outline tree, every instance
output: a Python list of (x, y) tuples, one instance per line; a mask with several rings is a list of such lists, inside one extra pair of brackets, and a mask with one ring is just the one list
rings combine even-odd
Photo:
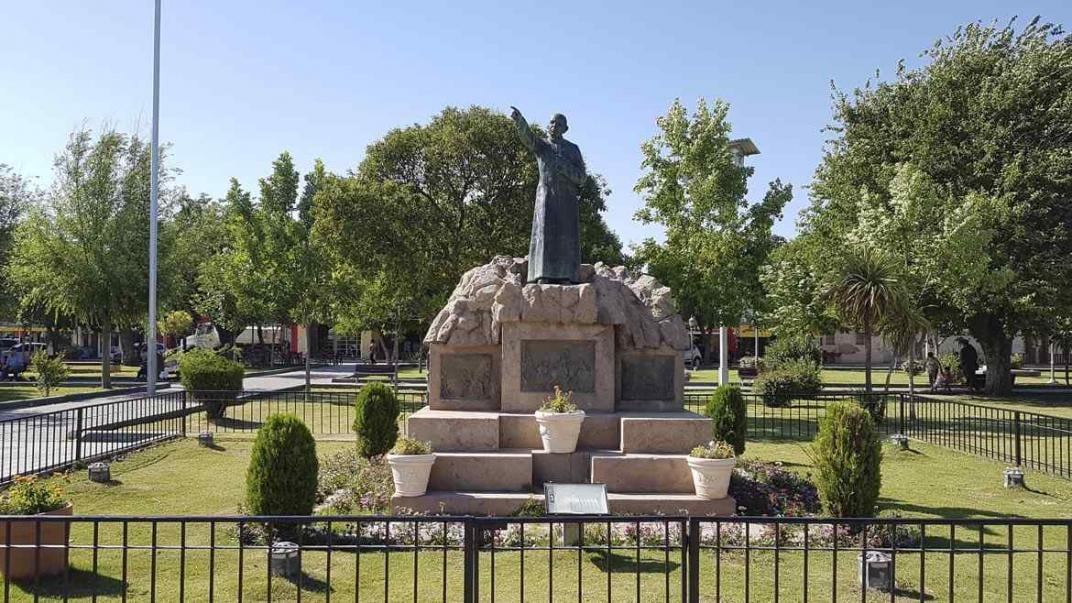
[(305, 378), (306, 392), (311, 388), (311, 358), (313, 354), (311, 332), (314, 324), (328, 321), (331, 315), (332, 285), (329, 257), (320, 240), (314, 237), (316, 193), (324, 186), (330, 176), (321, 160), (317, 159), (311, 172), (304, 176), (305, 184), (298, 206), (295, 237), (299, 243), (291, 250), (294, 255), (293, 264), (297, 267), (295, 288), (299, 293), (291, 310), (291, 319), (305, 327), (307, 347), (305, 358)]
[(8, 282), (7, 267), (16, 227), (26, 208), (36, 203), (40, 197), (40, 192), (6, 164), (0, 163), (0, 309), (5, 310), (5, 315), (11, 315), (16, 304), (16, 298)]
[[(329, 253), (336, 296), (347, 303), (335, 303), (336, 327), (345, 330), (378, 329), (397, 330), (401, 324), (424, 324), (441, 308), (463, 272), (500, 254), (519, 256), (527, 254), (537, 173), (535, 162), (525, 149), (510, 118), (482, 106), (463, 109), (448, 107), (426, 124), (391, 130), (384, 138), (371, 144), (357, 171), (349, 177), (328, 178), (316, 194), (314, 234)], [(580, 208), (582, 260), (589, 261), (619, 262), (622, 258), (620, 242), (599, 216), (605, 208), (604, 196), (609, 193), (599, 177), (591, 177), (581, 189)]]
[(192, 316), (207, 312), (199, 310), (202, 293), (198, 286), (209, 265), (228, 245), (228, 233), (224, 207), (221, 203), (204, 194), (194, 197), (181, 193), (176, 201), (175, 208), (160, 227), (160, 238), (167, 241), (171, 251), (167, 256), (160, 258), (161, 277), (167, 278), (167, 298), (162, 300), (162, 306), (186, 311)]
[(771, 234), (771, 227), (792, 195), (791, 187), (777, 180), (771, 183), (762, 201), (751, 205), (746, 202), (747, 180), (754, 170), (736, 163), (730, 137), (731, 128), (727, 119), (728, 105), (719, 100), (709, 105), (701, 98), (691, 118), (680, 101), (675, 100), (667, 114), (657, 120), (661, 132), (642, 145), (644, 173), (634, 188), (644, 199), (644, 205), (635, 216), (645, 224), (658, 224), (665, 229), (665, 241), (645, 240), (637, 250), (637, 263), (647, 263), (649, 272), (673, 289), (680, 313), (694, 317), (704, 330), (714, 326), (738, 324), (745, 310), (756, 310), (763, 305), (763, 292), (758, 271), (779, 241)]
[(936, 272), (923, 291), (923, 307), (930, 322), (957, 325), (970, 331), (982, 345), (987, 364), (986, 393), (1007, 395), (1011, 390), (1010, 358), (1012, 336), (1022, 332), (1041, 331), (1072, 288), (1072, 231), (1072, 206), (1068, 202), (1072, 172), (1067, 124), (1072, 122), (1072, 44), (1060, 27), (1035, 20), (1022, 28), (971, 23), (923, 53), (928, 62), (916, 70), (899, 65), (895, 79), (835, 97), (835, 138), (816, 174), (812, 191), (813, 203), (804, 220), (804, 236), (816, 237), (835, 250), (851, 242), (860, 225), (882, 213), (868, 210), (894, 207), (901, 184), (932, 190), (915, 207), (921, 212), (902, 214), (912, 239), (945, 242), (940, 248), (957, 252), (951, 260), (930, 252), (933, 263), (911, 263), (908, 275)]
[(184, 310), (174, 310), (166, 314), (159, 327), (159, 331), (176, 339), (182, 338), (181, 348), (185, 351), (186, 347), (186, 342), (185, 337), (190, 333), (193, 328), (193, 319), (189, 313)]
[[(144, 319), (147, 308), (148, 260), (149, 147), (136, 135), (125, 135), (112, 130), (103, 130), (95, 139), (91, 131), (82, 129), (74, 132), (55, 162), (54, 184), (42, 203), (30, 209), (27, 218), (17, 229), (15, 246), (12, 251), (10, 275), (26, 304), (38, 304), (54, 315), (74, 316), (80, 323), (99, 327), (103, 344), (102, 364), (102, 387), (110, 388), (110, 340), (114, 328), (137, 325)], [(168, 200), (167, 172), (162, 171), (163, 200)], [(162, 246), (159, 254), (166, 256), (168, 249)]]
[(825, 273), (820, 264), (813, 259), (813, 250), (809, 247), (810, 239), (799, 237), (773, 250), (768, 259), (768, 263), (761, 268), (761, 281), (766, 291), (768, 310), (767, 322), (775, 336), (782, 340), (800, 340), (824, 333), (834, 332), (839, 326), (836, 314), (822, 293)]
[(877, 328), (905, 307), (903, 287), (898, 278), (898, 267), (891, 257), (868, 247), (862, 247), (847, 254), (827, 288), (827, 295), (843, 322), (861, 331), (865, 337), (865, 390), (870, 393), (872, 389), (871, 369), (872, 365), (872, 352), (871, 339)]

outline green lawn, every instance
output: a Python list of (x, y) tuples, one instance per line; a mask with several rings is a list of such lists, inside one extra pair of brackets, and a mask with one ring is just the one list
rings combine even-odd
[[(188, 440), (158, 446), (132, 455), (112, 466), (114, 482), (109, 485), (89, 483), (81, 473), (68, 478), (67, 489), (79, 515), (97, 514), (178, 515), (235, 514), (243, 496), (245, 470), (251, 443), (246, 439), (220, 435), (215, 449), (202, 448)], [(1063, 517), (1072, 502), (1072, 482), (1030, 473), (1027, 490), (1006, 490), (1000, 486), (1002, 464), (914, 442), (909, 453), (887, 447), (883, 465), (882, 510), (912, 517)], [(585, 600), (606, 600), (610, 580), (610, 600), (632, 601), (639, 584), (642, 600), (663, 600), (668, 571), (671, 598), (679, 589), (681, 553), (628, 548), (609, 552), (596, 546), (586, 550), (568, 549), (524, 552), (525, 590), (521, 596), (520, 554), (514, 551), (483, 552), (480, 557), (482, 593), (487, 601), (493, 581), (496, 601), (545, 600), (550, 589), (556, 600), (578, 600), (578, 582)], [(269, 587), (263, 548), (239, 548), (230, 525), (192, 522), (182, 528), (169, 522), (156, 525), (156, 553), (150, 526), (133, 526), (126, 535), (128, 545), (142, 546), (126, 554), (128, 597), (134, 600), (149, 599), (154, 555), (156, 566), (156, 597), (174, 601), (181, 583), (189, 600), (208, 599), (209, 551), (187, 548), (216, 541), (212, 587), (219, 601), (237, 599), (240, 554), (243, 599), (264, 601)], [(364, 549), (359, 556), (342, 546), (303, 552), (303, 600), (325, 601), (329, 567), (332, 599), (352, 600), (356, 574), (364, 600), (440, 600), (444, 568), (450, 592), (460, 593), (462, 553), (456, 550), (375, 552)], [(94, 576), (92, 550), (80, 549), (72, 552), (73, 573), (67, 578), (83, 599), (94, 592), (108, 600), (120, 597), (123, 556), (119, 549), (98, 550), (98, 576)], [(742, 600), (745, 578), (743, 553), (704, 551), (701, 560), (701, 582), (706, 600), (714, 600), (717, 564), (722, 600)], [(1064, 593), (1066, 529), (1048, 528), (1041, 534), (1030, 528), (1015, 528), (1012, 536), (1020, 547), (1034, 546), (1037, 538), (1057, 551), (1043, 558), (1043, 593), (1047, 601)], [(978, 532), (960, 527), (952, 542), (964, 552), (956, 556), (953, 588), (957, 599), (976, 599)], [(939, 533), (927, 533), (926, 580), (925, 596), (934, 600), (947, 600), (949, 554), (938, 549), (951, 543), (945, 528)], [(746, 457), (782, 460), (791, 470), (808, 472), (810, 459), (799, 441), (755, 441), (749, 442)], [(752, 601), (772, 600), (774, 552), (752, 551), (748, 584)], [(784, 600), (799, 600), (804, 583), (803, 557), (798, 550), (779, 553), (780, 594)], [(813, 600), (830, 600), (832, 552), (811, 551), (806, 587)], [(903, 552), (898, 555), (898, 598), (917, 598), (920, 553)], [(1033, 596), (1036, 555), (1018, 552), (1013, 558), (1013, 583), (1017, 597)], [(985, 558), (986, 598), (1004, 596), (1008, 559), (995, 552)], [(856, 551), (838, 553), (838, 598), (860, 600), (854, 577)], [(33, 591), (46, 597), (59, 593), (57, 581), (39, 587), (13, 585), (12, 600), (29, 600)], [(97, 543), (119, 545), (124, 537), (120, 524), (99, 524)], [(273, 600), (294, 600), (297, 585), (274, 577), (271, 587)], [(984, 531), (984, 547), (1004, 547), (1009, 535), (1006, 528), (995, 526)], [(77, 524), (72, 531), (72, 542), (85, 545), (94, 541), (91, 527)], [(317, 442), (322, 456), (352, 445), (349, 441)], [(186, 572), (178, 573), (179, 557), (185, 556)]]
[[(843, 369), (823, 368), (822, 373), (822, 378), (825, 385), (863, 386), (865, 382), (865, 371), (861, 369)], [(709, 368), (695, 371), (687, 371), (691, 382), (718, 382), (718, 368)], [(1048, 370), (1042, 372), (1042, 376), (1036, 377), (1017, 376), (1016, 381), (1017, 385), (1035, 385), (1046, 384), (1050, 378)], [(884, 387), (888, 366), (875, 366), (872, 370), (872, 383), (878, 387)], [(895, 370), (890, 377), (890, 386), (908, 387), (908, 375), (900, 370)], [(926, 386), (927, 382), (926, 375), (917, 375), (915, 381), (917, 386)], [(730, 381), (736, 383), (740, 381), (736, 369), (730, 369)], [(1063, 385), (1063, 374), (1058, 373), (1058, 381)]]
[[(0, 387), (0, 409), (6, 403), (38, 398), (43, 396), (31, 382), (25, 385), (6, 387)], [(63, 387), (54, 389), (50, 395), (55, 396), (61, 395), (102, 391), (99, 387), (88, 387)]]

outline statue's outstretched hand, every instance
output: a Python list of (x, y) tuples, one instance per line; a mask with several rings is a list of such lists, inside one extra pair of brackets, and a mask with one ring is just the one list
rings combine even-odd
[(510, 117), (514, 120), (522, 119), (523, 117), (520, 111), (516, 107), (512, 106), (510, 108), (511, 110)]

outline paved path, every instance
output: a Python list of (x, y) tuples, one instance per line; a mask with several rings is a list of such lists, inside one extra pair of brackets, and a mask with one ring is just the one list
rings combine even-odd
[[(182, 431), (184, 421), (182, 387), (176, 384), (169, 388), (160, 390), (155, 398), (148, 400), (144, 394), (127, 394), (0, 411), (0, 483), (16, 475), (67, 466), (78, 458), (86, 460), (140, 447), (153, 442), (174, 437)], [(243, 388), (248, 391), (276, 391), (303, 386), (305, 382), (304, 369), (280, 374), (246, 377)], [(317, 369), (311, 372), (313, 385), (331, 383), (332, 378), (352, 373), (352, 368), (344, 365)], [(132, 424), (149, 417), (161, 417), (158, 421), (137, 425)], [(121, 429), (114, 429), (115, 424), (133, 423)], [(106, 425), (112, 429), (104, 430), (94, 428)]]

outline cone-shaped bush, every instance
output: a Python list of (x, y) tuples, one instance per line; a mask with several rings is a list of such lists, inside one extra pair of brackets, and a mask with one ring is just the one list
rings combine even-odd
[(373, 382), (366, 385), (357, 394), (355, 402), (355, 417), (353, 427), (357, 435), (358, 454), (366, 458), (383, 457), (395, 444), (399, 434), (398, 419), (400, 411), (398, 399), (392, 389), (382, 383)]
[(882, 454), (880, 441), (873, 420), (867, 411), (854, 403), (836, 403), (827, 406), (826, 414), (820, 421), (818, 434), (812, 448), (812, 459), (817, 471), (816, 484), (825, 514), (834, 517), (872, 517), (875, 513), (881, 483), (880, 466)]
[(709, 400), (706, 407), (706, 413), (713, 421), (713, 440), (726, 442), (733, 446), (735, 454), (739, 456), (744, 453), (747, 428), (747, 410), (744, 397), (738, 387), (723, 385), (716, 389)]
[(307, 426), (294, 416), (282, 414), (270, 416), (258, 431), (253, 444), (246, 480), (246, 505), (249, 513), (255, 515), (311, 515), (315, 503), (319, 466), (313, 437)]

